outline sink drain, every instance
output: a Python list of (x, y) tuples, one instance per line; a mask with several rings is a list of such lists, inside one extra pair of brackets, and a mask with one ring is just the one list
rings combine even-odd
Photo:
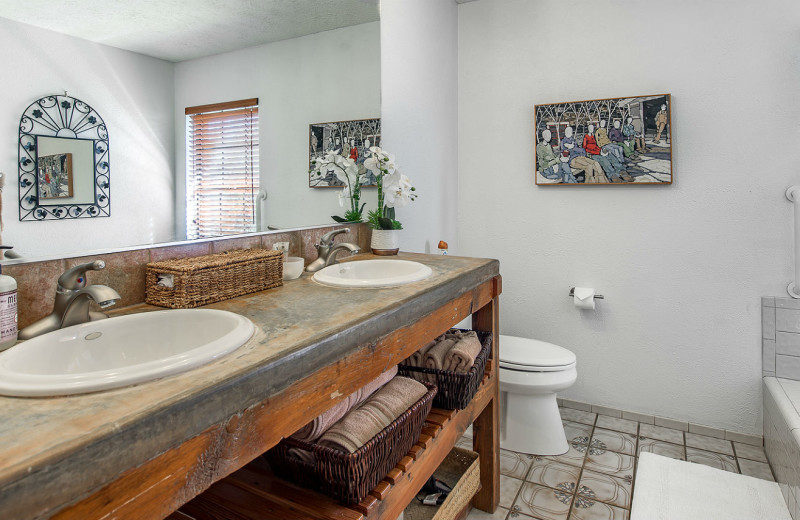
[(102, 336), (102, 332), (93, 332), (88, 334), (87, 334), (84, 339), (87, 340), (94, 340)]

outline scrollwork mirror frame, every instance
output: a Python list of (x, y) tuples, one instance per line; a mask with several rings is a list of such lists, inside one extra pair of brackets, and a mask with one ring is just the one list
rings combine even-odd
[[(109, 139), (106, 126), (101, 116), (88, 104), (66, 94), (45, 96), (35, 101), (24, 111), (19, 123), (19, 221), (38, 221), (101, 217), (110, 216), (110, 182)], [(38, 164), (37, 137), (51, 137), (89, 140), (93, 142), (93, 167), (94, 201), (85, 203), (64, 203), (42, 204), (37, 181)]]

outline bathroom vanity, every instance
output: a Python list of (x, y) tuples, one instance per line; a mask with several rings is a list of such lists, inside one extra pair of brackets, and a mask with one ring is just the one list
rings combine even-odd
[[(470, 424), (474, 425), (474, 448), (480, 455), (481, 487), (472, 504), (492, 513), (499, 503), (498, 392), (497, 362), (498, 302), (501, 286), (497, 260), (401, 253), (400, 257), (428, 265), (434, 272), (427, 280), (388, 289), (347, 289), (321, 286), (305, 275), (278, 288), (210, 305), (246, 316), (257, 326), (251, 341), (221, 359), (188, 372), (126, 388), (75, 396), (43, 398), (0, 398), (0, 517), (16, 520), (46, 518), (87, 520), (96, 518), (157, 519), (168, 517), (212, 484), (237, 471), (328, 408), (471, 314), (474, 329), (494, 333), (493, 352), (484, 380), (471, 404), (463, 411), (431, 416), (440, 425), (425, 443), (417, 445), (412, 458), (393, 470), (389, 482), (360, 505), (363, 518), (396, 519)], [(121, 310), (126, 313), (151, 311), (159, 308), (141, 304)]]

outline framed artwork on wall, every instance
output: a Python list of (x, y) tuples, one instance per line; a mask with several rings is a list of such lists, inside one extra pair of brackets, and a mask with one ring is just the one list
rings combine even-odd
[(535, 143), (535, 181), (537, 185), (551, 185), (650, 184), (667, 185), (672, 183), (672, 151), (671, 94), (602, 99), (534, 105)]
[(61, 153), (63, 154), (50, 155), (38, 157), (37, 162), (37, 178), (39, 199), (53, 199), (73, 197), (73, 170), (72, 153)]
[[(338, 151), (342, 155), (355, 160), (358, 165), (363, 165), (364, 160), (369, 156), (369, 148), (373, 146), (381, 146), (381, 119), (369, 119), (309, 124), (309, 171), (311, 167), (311, 161), (324, 155), (331, 151)], [(318, 188), (343, 187), (344, 183), (331, 171), (318, 176), (309, 174), (309, 187)], [(362, 186), (376, 186), (376, 180), (372, 172), (366, 171), (363, 178)]]

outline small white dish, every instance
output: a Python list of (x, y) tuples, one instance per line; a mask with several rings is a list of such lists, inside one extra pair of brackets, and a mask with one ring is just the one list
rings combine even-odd
[(283, 268), (283, 280), (292, 280), (298, 278), (302, 273), (304, 269), (304, 259), (300, 257), (288, 257), (284, 263)]

